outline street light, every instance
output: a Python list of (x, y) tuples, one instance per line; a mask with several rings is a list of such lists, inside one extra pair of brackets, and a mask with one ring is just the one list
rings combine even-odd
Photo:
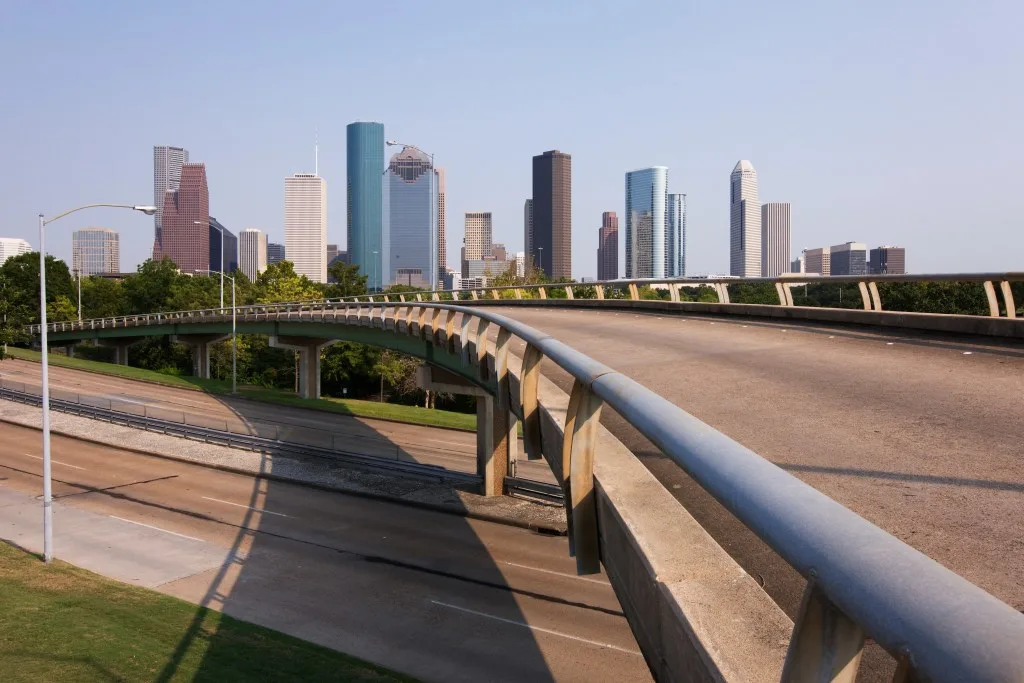
[[(224, 307), (224, 275), (222, 271), (224, 264), (225, 255), (224, 254), (224, 231), (222, 227), (220, 230), (221, 244), (220, 252), (221, 270), (217, 271), (195, 271), (198, 272), (217, 272), (221, 273), (220, 286), (220, 302), (219, 306), (222, 310)], [(209, 221), (193, 221), (193, 225), (204, 225), (209, 226)]]
[(100, 207), (121, 208), (139, 211), (147, 215), (154, 215), (158, 209), (154, 206), (150, 206), (100, 203), (84, 205), (64, 212), (48, 219), (39, 213), (40, 299), (41, 370), (43, 457), (43, 481), (44, 543), (44, 562), (49, 563), (53, 560), (51, 462), (50, 455), (49, 389), (48, 382), (48, 348), (45, 265), (45, 226), (72, 213), (90, 208)]
[(539, 253), (539, 262), (540, 260), (539, 266), (542, 271), (543, 271), (543, 247), (538, 247)]
[[(373, 263), (374, 267), (373, 274), (376, 279), (376, 273), (378, 269), (378, 259), (379, 251), (373, 250), (372, 255), (374, 256)], [(378, 286), (378, 291), (383, 291), (382, 282)]]
[(219, 272), (221, 276), (221, 281), (223, 284), (223, 278), (226, 277), (231, 280), (232, 308), (232, 395), (237, 393), (237, 346), (236, 321), (235, 277), (231, 276), (227, 276), (221, 271), (204, 270), (194, 271), (200, 273), (215, 273)]

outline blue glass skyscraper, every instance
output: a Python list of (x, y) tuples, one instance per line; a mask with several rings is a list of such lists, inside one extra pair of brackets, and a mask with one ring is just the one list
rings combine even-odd
[(660, 278), (666, 276), (666, 234), (668, 169), (662, 165), (626, 173), (625, 249), (626, 253), (626, 278)]
[(383, 124), (372, 122), (356, 122), (347, 125), (347, 247), (351, 263), (359, 266), (361, 273), (368, 277), (367, 286), (372, 290), (380, 290), (388, 275), (384, 267), (391, 260), (388, 252), (389, 238), (385, 219), (384, 166), (385, 137)]
[(390, 240), (390, 257), (385, 285), (400, 284), (422, 288), (434, 288), (440, 275), (437, 271), (438, 235), (437, 225), (438, 207), (437, 174), (428, 155), (412, 147), (406, 147), (392, 157), (389, 164), (385, 189), (387, 212), (385, 217)]

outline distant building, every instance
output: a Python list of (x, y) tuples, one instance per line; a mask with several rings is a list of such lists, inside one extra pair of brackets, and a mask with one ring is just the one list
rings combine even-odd
[(571, 276), (572, 261), (571, 242), (572, 238), (571, 221), (572, 196), (571, 189), (571, 155), (555, 150), (551, 150), (533, 157), (532, 197), (533, 231), (531, 244), (534, 263), (554, 279)]
[(515, 257), (516, 273), (517, 277), (524, 277), (526, 272), (526, 253), (522, 251), (520, 252), (516, 252)]
[(245, 229), (240, 232), (239, 237), (240, 268), (250, 281), (255, 280), (261, 273), (265, 271), (268, 264), (268, 246), (266, 234), (257, 229)]
[(805, 257), (802, 253), (798, 258), (793, 260), (790, 265), (789, 273), (805, 273)]
[(238, 240), (234, 234), (213, 217), (209, 217), (209, 247), (210, 259), (208, 269), (212, 271), (222, 272), (229, 274), (238, 269)]
[(808, 249), (803, 250), (804, 272), (810, 274), (815, 273), (825, 277), (831, 275), (831, 256), (829, 247), (822, 248)]
[(758, 183), (756, 170), (748, 160), (740, 160), (735, 166), (730, 177), (730, 275), (742, 277), (759, 277), (761, 270), (761, 213), (758, 192)]
[(170, 146), (154, 146), (154, 200), (153, 205), (157, 208), (154, 218), (155, 231), (154, 236), (154, 243), (160, 243), (162, 238), (162, 223), (164, 199), (167, 192), (175, 192), (179, 189), (183, 164), (189, 163), (189, 152), (183, 148)]
[(120, 271), (119, 245), (119, 236), (116, 231), (104, 228), (86, 228), (72, 232), (72, 274), (78, 274), (82, 276), (96, 275), (107, 273), (116, 273)]
[(470, 277), (466, 264), (470, 261), (482, 260), (486, 257), (492, 257), (493, 244), (492, 239), (492, 212), (466, 212), (465, 217), (463, 267), (462, 276)]
[(905, 248), (897, 246), (881, 246), (871, 250), (869, 259), (868, 272), (872, 274), (906, 274), (905, 261)]
[(268, 242), (267, 245), (267, 264), (270, 265), (286, 260), (286, 249), (284, 244)]
[(28, 241), (18, 238), (0, 238), (0, 266), (10, 257), (32, 252), (32, 248)]
[(507, 251), (505, 245), (500, 243), (493, 243), (491, 250), (491, 255), (495, 260), (500, 261), (507, 261)]
[(597, 254), (597, 280), (613, 280), (618, 278), (618, 218), (615, 212), (603, 212), (602, 217), (602, 225), (599, 229), (599, 234)]
[(786, 202), (772, 202), (761, 205), (761, 277), (776, 277), (786, 272), (790, 264), (791, 244), (790, 204)]
[(848, 242), (843, 244), (830, 246), (830, 276), (851, 275), (867, 275), (867, 246), (862, 243)]
[(337, 244), (326, 244), (326, 258), (328, 266), (337, 256), (339, 251)]
[(437, 235), (438, 255), (437, 274), (439, 279), (438, 286), (442, 286), (441, 279), (447, 270), (446, 214), (446, 195), (445, 172), (443, 168), (436, 168), (438, 190), (437, 195)]
[(184, 163), (181, 167), (178, 188), (164, 192), (161, 219), (160, 234), (154, 245), (153, 258), (159, 260), (166, 256), (183, 272), (194, 272), (210, 268), (210, 239), (209, 193), (205, 165), (201, 163)]
[(471, 259), (467, 261), (467, 272), (465, 276), (469, 278), (480, 277), (495, 278), (503, 275), (516, 266), (516, 261), (498, 260), (491, 258), (483, 259)]
[(686, 277), (686, 194), (680, 193), (668, 193), (667, 198), (666, 227), (666, 256), (665, 273), (666, 277)]
[(304, 173), (284, 178), (284, 222), (285, 242), (289, 259), (293, 264), (297, 275), (304, 275), (314, 282), (325, 283), (327, 279), (327, 196), (326, 181), (316, 174)]
[(533, 225), (533, 199), (526, 199), (524, 206), (524, 250), (529, 260), (534, 252), (533, 237), (534, 230)]
[(347, 247), (351, 264), (357, 265), (362, 273), (368, 277), (367, 286), (371, 291), (379, 291), (388, 272), (385, 266), (391, 262), (387, 250), (390, 242), (385, 233), (384, 206), (384, 184), (385, 162), (384, 158), (385, 136), (383, 124), (375, 122), (355, 122), (347, 125)]
[(386, 199), (385, 221), (386, 249), (390, 256), (387, 262), (385, 284), (401, 284), (433, 289), (439, 277), (437, 270), (439, 255), (437, 216), (438, 212), (438, 177), (432, 165), (431, 157), (414, 147), (406, 146), (391, 157), (386, 173), (385, 195)]
[(666, 253), (666, 234), (668, 202), (667, 188), (668, 184), (668, 167), (656, 166), (625, 173), (625, 248), (626, 264), (625, 273), (627, 278), (665, 277)]
[(442, 288), (449, 291), (461, 289), (461, 276), (458, 272), (448, 269), (446, 269), (442, 276)]

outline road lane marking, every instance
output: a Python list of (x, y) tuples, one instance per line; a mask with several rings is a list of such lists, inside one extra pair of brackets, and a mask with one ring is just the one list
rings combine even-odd
[(219, 499), (203, 496), (202, 497), (203, 499), (220, 503), (248, 509), (268, 514), (285, 517), (291, 517), (288, 515), (283, 513), (273, 512), (268, 510), (249, 506)]
[[(80, 470), (85, 470), (86, 468), (59, 461), (51, 458), (51, 463), (65, 466)], [(38, 460), (42, 460), (44, 459), (40, 456), (33, 455), (26, 453), (24, 455)]]
[(524, 622), (509, 619), (435, 600), (431, 600), (432, 603), (441, 606), (482, 617), (544, 633), (617, 651), (632, 655), (643, 656), (639, 651), (624, 648), (599, 641), (592, 640), (554, 630), (528, 624)]
[(593, 583), (608, 586), (606, 582), (591, 578), (572, 574), (555, 571), (506, 561), (501, 562), (510, 566), (564, 577)]
[(121, 521), (140, 526), (165, 533), (187, 539), (199, 542), (206, 542), (202, 539), (190, 536), (189, 536), (140, 522), (111, 515), (111, 518)]

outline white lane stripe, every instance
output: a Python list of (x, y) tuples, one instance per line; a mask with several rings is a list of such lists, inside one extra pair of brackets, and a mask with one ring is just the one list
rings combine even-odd
[[(86, 468), (55, 460), (51, 458), (51, 463), (65, 466), (80, 470), (85, 470)], [(26, 453), (24, 455), (38, 460), (42, 460), (44, 459), (40, 456), (33, 455)]]
[(153, 526), (140, 522), (111, 515), (111, 518), (121, 521), (140, 526), (172, 535), (199, 542), (206, 542), (202, 539), (178, 533), (154, 526)]
[(257, 508), (241, 504), (214, 498), (202, 496), (203, 499), (252, 510), (267, 514), (285, 517), (291, 517), (288, 515), (283, 513), (273, 512), (265, 509)]
[(606, 582), (591, 578), (572, 574), (555, 571), (506, 561), (501, 562), (510, 566), (564, 577), (579, 580), (585, 581), (601, 585), (609, 585)]
[(531, 625), (523, 622), (509, 619), (481, 612), (431, 599), (431, 603), (441, 606), (471, 614), (495, 620), (512, 625), (523, 627), (531, 630), (561, 637), (568, 639), (614, 650), (632, 655), (642, 656), (639, 651), (627, 649), (599, 641), (592, 640), (568, 634), (562, 632)]

